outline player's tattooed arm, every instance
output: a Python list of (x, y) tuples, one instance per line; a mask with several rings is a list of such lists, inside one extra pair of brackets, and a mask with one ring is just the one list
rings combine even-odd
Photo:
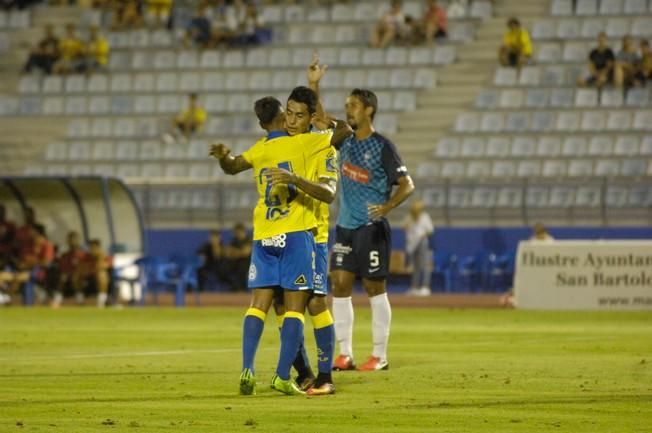
[(314, 182), (281, 168), (270, 168), (264, 173), (269, 177), (269, 182), (272, 186), (277, 185), (287, 185), (292, 184), (308, 195), (318, 200), (329, 204), (334, 201), (336, 190), (336, 180), (328, 177), (321, 178), (319, 182)]
[(233, 175), (252, 168), (252, 165), (248, 162), (240, 155), (234, 157), (230, 153), (232, 152), (227, 146), (222, 143), (211, 144), (211, 146), (209, 154), (218, 160), (223, 171), (227, 174)]
[(343, 120), (335, 120), (335, 124), (333, 134), (331, 138), (331, 146), (338, 150), (341, 146), (345, 139), (353, 134), (353, 130), (347, 122)]
[(413, 180), (408, 174), (397, 179), (398, 187), (394, 192), (386, 203), (378, 205), (368, 205), (368, 213), (371, 220), (376, 220), (385, 216), (393, 209), (398, 206), (408, 198), (413, 192), (415, 188)]

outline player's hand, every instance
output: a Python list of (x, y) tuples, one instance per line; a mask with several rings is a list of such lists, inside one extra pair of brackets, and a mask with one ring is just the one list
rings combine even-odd
[(390, 207), (385, 204), (380, 205), (368, 204), (368, 215), (371, 221), (375, 221), (387, 215), (391, 209)]
[(279, 168), (270, 168), (265, 171), (265, 174), (268, 178), (268, 183), (273, 186), (278, 185), (287, 185), (294, 182), (294, 174), (285, 169)]
[(336, 119), (330, 116), (322, 117), (315, 116), (312, 124), (317, 130), (321, 130), (334, 129), (336, 125)]
[(209, 155), (212, 156), (217, 159), (222, 159), (226, 157), (231, 151), (225, 144), (221, 143), (214, 143), (216, 144), (211, 144), (210, 148)]
[(309, 66), (307, 70), (307, 77), (309, 83), (318, 83), (322, 79), (326, 72), (328, 65), (319, 65), (319, 56), (317, 52), (313, 52), (313, 56), (312, 61)]

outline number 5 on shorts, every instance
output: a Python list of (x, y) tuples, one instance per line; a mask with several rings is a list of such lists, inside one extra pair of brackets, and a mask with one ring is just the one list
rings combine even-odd
[(370, 267), (378, 267), (380, 264), (379, 256), (379, 252), (375, 250), (369, 252), (369, 261)]

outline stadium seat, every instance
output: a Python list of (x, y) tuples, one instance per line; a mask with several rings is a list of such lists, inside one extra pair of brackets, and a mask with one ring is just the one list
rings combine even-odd
[(434, 87), (436, 84), (436, 76), (435, 71), (429, 68), (417, 68), (414, 72), (412, 79), (411, 87), (422, 89), (426, 89)]
[(93, 160), (112, 160), (114, 156), (114, 143), (110, 141), (98, 141), (93, 144), (92, 151), (92, 156), (91, 154)]
[(530, 126), (530, 130), (536, 132), (543, 132), (548, 131), (554, 129), (555, 121), (555, 113), (548, 111), (535, 111), (532, 117)]
[(647, 0), (625, 0), (624, 5), (624, 14), (634, 15), (643, 14), (647, 12), (646, 8), (647, 4)]
[[(488, 112), (483, 114), (480, 126), (480, 130), (484, 132), (495, 132), (502, 131), (504, 128), (505, 121), (503, 113), (497, 112)], [(473, 131), (462, 131), (465, 132), (475, 132)]]
[(197, 51), (182, 50), (184, 51), (178, 52), (175, 58), (175, 63), (173, 66), (179, 69), (184, 70), (192, 70), (197, 68), (199, 64), (199, 59)]
[(67, 147), (66, 143), (60, 142), (55, 142), (53, 143), (49, 143), (46, 150), (45, 157), (46, 160), (51, 161), (63, 160), (67, 158)]
[(652, 188), (648, 185), (634, 185), (629, 188), (628, 198), (627, 205), (634, 207), (648, 207), (652, 206)]
[(586, 16), (593, 15), (597, 15), (598, 9), (598, 0), (577, 0), (576, 5), (576, 14)]
[(248, 74), (241, 72), (230, 72), (226, 74), (225, 85), (225, 89), (232, 90), (246, 90), (248, 86)]
[(457, 116), (455, 127), (456, 132), (477, 132), (480, 128), (480, 116), (475, 113), (463, 113)]
[(89, 165), (83, 164), (78, 165), (76, 164), (71, 167), (65, 164), (48, 164), (45, 169), (40, 172), (40, 174), (45, 174), (51, 176), (63, 176), (72, 175), (70, 176), (88, 175), (92, 174), (91, 172), (91, 168)]
[(605, 194), (605, 205), (610, 208), (624, 207), (627, 203), (629, 190), (627, 188), (620, 186), (609, 185), (606, 189)]
[(438, 46), (435, 50), (433, 61), (435, 65), (448, 65), (454, 63), (456, 58), (456, 51), (454, 46)]
[(472, 161), (467, 164), (466, 173), (466, 177), (471, 178), (478, 178), (489, 177), (491, 174), (491, 163), (488, 161)]
[(130, 92), (132, 87), (131, 84), (131, 74), (120, 73), (119, 74), (115, 74), (111, 76), (111, 80), (110, 87), (112, 92)]
[(557, 108), (563, 108), (572, 107), (574, 102), (574, 96), (573, 89), (565, 88), (556, 88), (551, 90), (550, 97), (550, 106)]
[(177, 92), (177, 74), (172, 72), (167, 72), (165, 73), (159, 73), (156, 77), (156, 91), (161, 92)]
[(385, 64), (389, 65), (402, 66), (406, 65), (408, 62), (408, 49), (401, 47), (391, 47), (386, 50), (385, 60)]
[(585, 111), (582, 116), (581, 125), (581, 129), (584, 131), (602, 131), (606, 128), (607, 114), (601, 111)]
[(465, 165), (463, 162), (455, 161), (444, 161), (441, 166), (441, 176), (447, 178), (460, 178), (464, 176), (465, 172)]
[(178, 143), (169, 142), (163, 146), (162, 155), (163, 159), (170, 160), (182, 160), (186, 158), (187, 153), (186, 149), (178, 145)]
[(344, 74), (344, 78), (343, 83), (344, 87), (349, 88), (359, 88), (363, 86), (366, 82), (366, 74), (364, 70), (360, 69), (353, 69), (347, 70)]
[(573, 0), (553, 0), (551, 6), (551, 14), (554, 16), (568, 16), (573, 15)]
[(528, 130), (530, 126), (530, 114), (527, 112), (511, 112), (507, 115), (507, 119), (505, 124), (505, 128), (507, 131), (518, 132), (524, 132)]
[(640, 154), (646, 156), (652, 156), (652, 136), (648, 135), (646, 135), (642, 138), (640, 146)]
[(484, 89), (476, 96), (475, 103), (475, 107), (482, 109), (488, 109), (495, 108), (497, 105), (499, 91), (492, 89)]
[(514, 177), (516, 174), (516, 164), (514, 161), (501, 160), (497, 161), (494, 161), (492, 165), (492, 177), (502, 177), (506, 178), (509, 177)]
[(19, 92), (23, 94), (34, 93), (40, 93), (40, 80), (38, 77), (31, 75), (25, 75), (20, 79), (18, 88)]
[(523, 199), (523, 193), (520, 187), (507, 186), (503, 186), (498, 189), (497, 198), (495, 203), (496, 207), (505, 208), (517, 208), (521, 207)]
[(646, 88), (635, 88), (627, 90), (626, 105), (630, 107), (644, 107), (648, 105), (648, 100), (649, 90)]
[(87, 104), (86, 97), (82, 96), (73, 96), (66, 98), (65, 107), (65, 114), (70, 115), (81, 115), (87, 113)]
[(624, 130), (628, 130), (632, 124), (632, 120), (631, 113), (627, 111), (617, 110), (609, 111), (608, 114), (606, 126), (606, 129), (610, 131)]
[(36, 115), (41, 114), (42, 108), (42, 102), (41, 98), (37, 97), (25, 97), (20, 99), (20, 104), (18, 110), (19, 113), (23, 115)]
[(246, 113), (250, 111), (252, 106), (250, 99), (247, 95), (239, 94), (232, 94), (228, 97), (227, 104), (227, 111), (230, 113), (236, 113), (240, 112), (242, 113)]
[(19, 103), (17, 98), (3, 96), (0, 100), (0, 116), (13, 115), (17, 113), (19, 107)]
[(599, 33), (605, 30), (606, 24), (605, 19), (595, 18), (585, 19), (582, 23), (582, 25), (580, 34), (582, 38), (591, 39), (596, 38)]
[(440, 171), (440, 166), (437, 162), (428, 161), (426, 162), (421, 162), (417, 167), (417, 177), (428, 177), (437, 176)]
[(338, 64), (344, 66), (357, 66), (361, 63), (361, 59), (362, 55), (359, 48), (355, 47), (344, 47), (339, 50)]
[(542, 176), (547, 177), (561, 178), (567, 176), (567, 164), (565, 161), (555, 160), (544, 160), (541, 172)]
[(139, 155), (138, 145), (136, 143), (128, 141), (120, 141), (116, 143), (115, 158), (122, 161), (133, 161), (137, 159)]
[(568, 175), (572, 177), (587, 177), (593, 175), (593, 164), (591, 160), (584, 160), (578, 159), (580, 160), (574, 160), (570, 161), (568, 168)]
[(624, 98), (623, 91), (619, 89), (602, 89), (600, 96), (600, 100), (601, 106), (606, 107), (621, 107), (624, 103)]
[(580, 24), (577, 20), (573, 19), (567, 20), (560, 20), (557, 24), (556, 34), (557, 38), (564, 40), (575, 39), (580, 36)]
[(514, 68), (508, 68), (502, 67), (495, 70), (494, 83), (497, 86), (513, 86), (517, 84), (517, 70)]
[(443, 208), (446, 204), (446, 191), (444, 187), (433, 185), (427, 185), (429, 186), (422, 191), (422, 196), (424, 204), (429, 207), (439, 208)]
[(541, 71), (539, 67), (533, 66), (526, 66), (520, 71), (518, 84), (524, 86), (539, 86), (541, 79)]
[(393, 109), (399, 111), (411, 111), (416, 109), (416, 97), (415, 92), (407, 91), (394, 92)]
[(133, 109), (133, 100), (131, 96), (123, 95), (125, 96), (116, 96), (112, 97), (111, 102), (111, 113), (119, 115), (127, 115), (132, 113)]
[(548, 187), (535, 185), (529, 185), (526, 190), (525, 195), (525, 203), (527, 207), (532, 208), (544, 208), (549, 206), (549, 199), (550, 191)]
[(221, 67), (221, 57), (218, 51), (207, 50), (203, 51), (200, 57), (200, 68), (205, 69), (215, 69)]
[(555, 21), (551, 20), (540, 20), (535, 22), (532, 28), (532, 39), (550, 39), (554, 38), (555, 32)]
[(148, 70), (153, 68), (153, 60), (151, 52), (142, 51), (134, 52), (131, 58), (131, 69), (136, 71), (143, 70)]
[(220, 74), (212, 73), (203, 73), (201, 80), (201, 86), (202, 90), (209, 91), (215, 91), (224, 89), (224, 75)]
[(64, 114), (64, 99), (61, 97), (47, 97), (43, 99), (42, 114), (55, 116)]
[(549, 95), (547, 89), (540, 89), (535, 88), (527, 90), (524, 103), (525, 106), (531, 108), (543, 108), (548, 106), (548, 99)]
[(257, 71), (252, 73), (249, 77), (248, 88), (250, 90), (269, 90), (272, 86), (272, 75), (267, 71)]
[(114, 127), (111, 134), (115, 137), (131, 137), (136, 135), (136, 126), (134, 118), (120, 118), (115, 121)]
[(468, 137), (463, 139), (459, 155), (466, 158), (476, 158), (484, 156), (484, 150), (485, 146), (484, 139), (480, 137)]
[(586, 58), (588, 50), (586, 44), (583, 42), (568, 42), (564, 44), (562, 59), (565, 62), (574, 63), (578, 61), (578, 59), (582, 59)]
[(70, 122), (68, 126), (67, 137), (72, 138), (86, 137), (89, 133), (90, 129), (88, 119), (75, 119)]
[(641, 159), (626, 159), (622, 161), (620, 170), (619, 174), (623, 176), (644, 176), (646, 173), (648, 161)]
[[(630, 27), (629, 20), (625, 19), (615, 18), (610, 18), (607, 22), (606, 31), (607, 35), (612, 38), (621, 38), (626, 35), (630, 32)], [(642, 36), (633, 32), (637, 29), (632, 28), (632, 32), (634, 36)], [(649, 30), (642, 30), (646, 33), (649, 33)]]
[(516, 174), (519, 177), (536, 177), (540, 175), (541, 171), (541, 163), (538, 161), (533, 161), (523, 160), (518, 162)]
[(607, 156), (612, 155), (614, 143), (612, 137), (601, 135), (591, 137), (588, 148), (588, 156)]
[(61, 93), (63, 89), (63, 80), (61, 76), (48, 76), (44, 78), (42, 85), (42, 91), (45, 93)]
[(162, 165), (157, 163), (146, 163), (141, 166), (140, 177), (147, 178), (162, 178), (164, 173)]
[(499, 157), (505, 157), (509, 156), (510, 152), (510, 140), (504, 137), (490, 137), (487, 142), (486, 147), (486, 156), (495, 158)]
[(574, 202), (574, 198), (575, 192), (574, 188), (566, 186), (552, 186), (549, 191), (549, 199), (548, 206), (555, 208), (567, 208), (572, 206)]
[(412, 47), (409, 51), (408, 60), (408, 64), (415, 65), (429, 65), (433, 63), (433, 59), (434, 53), (433, 49), (429, 47)]
[(69, 143), (68, 148), (67, 155), (67, 159), (73, 161), (85, 161), (90, 159), (91, 155), (91, 148), (88, 142), (82, 141), (77, 141)]
[(578, 130), (580, 125), (580, 113), (572, 111), (566, 111), (558, 113), (556, 121), (556, 130), (561, 131), (569, 132), (573, 132)]
[(518, 136), (513, 139), (511, 147), (511, 155), (521, 157), (533, 157), (536, 153), (536, 142), (534, 137), (526, 136)]
[(499, 103), (500, 108), (520, 108), (524, 103), (524, 94), (523, 90), (517, 89), (507, 89), (502, 91), (500, 96)]
[(435, 150), (434, 155), (438, 157), (449, 158), (459, 156), (461, 152), (461, 143), (459, 138), (453, 137), (444, 137), (438, 141)]
[(620, 173), (618, 161), (611, 159), (603, 159), (599, 160), (595, 163), (595, 167), (594, 174), (597, 176), (604, 176), (609, 177), (616, 176)]
[(549, 136), (544, 136), (539, 138), (537, 146), (536, 154), (539, 156), (548, 157), (555, 157), (561, 154), (561, 141), (559, 137)]
[(158, 123), (158, 119), (146, 118), (147, 119), (140, 118), (138, 122), (136, 129), (136, 134), (139, 136), (149, 137), (158, 136), (159, 132)]
[(623, 11), (623, 0), (601, 0), (600, 2), (599, 13), (602, 15), (620, 15)]
[(376, 68), (368, 70), (367, 76), (367, 86), (371, 88), (386, 88), (390, 87), (390, 80), (389, 71), (386, 69), (381, 69)]
[(244, 53), (239, 50), (230, 50), (232, 51), (227, 51), (224, 55), (222, 59), (222, 65), (227, 68), (243, 68), (245, 64), (245, 60)]
[(359, 2), (356, 6), (353, 18), (357, 21), (374, 21), (379, 18), (383, 12), (383, 8), (379, 7), (377, 3), (369, 2)]
[(200, 82), (201, 84), (200, 75), (196, 72), (185, 72), (180, 74), (178, 82), (179, 82), (178, 89), (184, 92), (198, 92), (200, 88)]
[(148, 31), (143, 29), (144, 30), (133, 30), (129, 32), (129, 47), (134, 48), (145, 48), (150, 45), (149, 40), (150, 40), (150, 36)]
[(157, 160), (162, 158), (162, 147), (160, 143), (155, 141), (146, 141), (141, 144), (139, 152), (139, 158), (142, 160)]
[(453, 22), (455, 21), (449, 23), (448, 34), (448, 39), (451, 41), (461, 42), (465, 42), (469, 41), (473, 39), (475, 34), (475, 24), (468, 22)]
[(12, 29), (27, 29), (30, 25), (30, 12), (26, 10), (22, 11), (18, 10), (14, 10), (9, 13), (8, 27)]
[(588, 145), (585, 137), (579, 136), (572, 136), (572, 135), (565, 138), (562, 146), (562, 150), (561, 154), (564, 156), (570, 156), (574, 157), (583, 156), (587, 154)]
[(171, 50), (166, 50), (162, 51), (158, 51), (154, 56), (153, 64), (154, 68), (159, 69), (174, 69), (176, 62), (176, 53)]
[(371, 66), (384, 65), (385, 61), (385, 51), (380, 49), (376, 49), (370, 48), (372, 49), (367, 49), (363, 51), (362, 58), (362, 64), (367, 66)]
[(652, 110), (644, 110), (636, 111), (632, 125), (634, 129), (644, 131), (648, 131), (652, 130)]
[(166, 114), (176, 114), (181, 110), (181, 106), (179, 98), (177, 95), (160, 95), (157, 100), (157, 105), (156, 109), (157, 113)]
[(598, 89), (577, 89), (575, 92), (575, 106), (584, 108), (589, 107), (594, 107), (598, 105)]
[(112, 164), (104, 163), (106, 164), (97, 164), (93, 165), (92, 170), (93, 175), (107, 177), (112, 177), (115, 175), (116, 167)]
[(545, 44), (541, 44), (539, 48), (535, 51), (536, 60), (541, 63), (555, 63), (560, 61), (562, 52), (559, 43), (547, 43)]
[[(472, 190), (471, 187), (465, 186), (453, 186), (449, 188), (448, 197), (448, 205), (453, 208), (465, 208), (469, 207), (470, 203)], [(460, 177), (459, 176), (444, 176), (447, 177)]]
[(70, 93), (78, 93), (85, 92), (86, 88), (86, 77), (81, 75), (73, 75), (66, 77), (64, 86), (65, 92)]
[[(299, 44), (303, 43), (307, 40), (314, 44), (320, 44), (329, 45), (335, 43), (336, 32), (334, 32), (331, 26), (325, 25), (312, 26), (308, 31), (306, 35), (300, 35), (298, 41), (291, 37), (291, 40), (288, 42)], [(291, 29), (290, 32), (292, 34), (294, 29)]]
[(157, 47), (166, 47), (171, 46), (173, 42), (172, 39), (171, 32), (164, 30), (154, 30), (150, 35), (150, 45)]
[(634, 136), (626, 135), (628, 136), (618, 136), (615, 143), (614, 148), (614, 154), (621, 156), (634, 156), (638, 154), (639, 150), (639, 142), (638, 137)]
[(156, 106), (157, 108), (156, 100), (155, 96), (146, 95), (142, 95), (135, 98), (133, 106), (133, 111), (138, 114), (151, 114), (156, 112)]
[(413, 79), (414, 77), (412, 69), (405, 69), (401, 68), (399, 69), (393, 69), (390, 73), (390, 88), (408, 88), (413, 87)]

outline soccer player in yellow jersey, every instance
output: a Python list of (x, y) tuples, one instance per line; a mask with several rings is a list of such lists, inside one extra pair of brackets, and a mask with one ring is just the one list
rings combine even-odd
[[(211, 155), (218, 159), (225, 173), (234, 174), (253, 168), (255, 181), (260, 196), (254, 212), (254, 243), (248, 286), (254, 290), (253, 302), (245, 318), (243, 333), (243, 369), (240, 382), (240, 393), (252, 395), (255, 391), (255, 381), (253, 364), (256, 348), (263, 329), (265, 316), (272, 302), (275, 289), (282, 288), (286, 312), (281, 331), (281, 349), (276, 374), (272, 381), (272, 388), (291, 395), (303, 393), (290, 378), (290, 368), (296, 356), (303, 334), (303, 316), (313, 284), (314, 230), (317, 224), (311, 201), (304, 191), (319, 195), (324, 186), (307, 180), (316, 170), (315, 154), (330, 146), (330, 135), (302, 134), (292, 137), (287, 136), (285, 129), (285, 116), (280, 102), (274, 98), (268, 97), (255, 102), (255, 110), (261, 126), (269, 134), (240, 156), (233, 157), (227, 147), (222, 143), (211, 145)], [(297, 175), (292, 184), (286, 185), (270, 182), (270, 175), (276, 167)]]

